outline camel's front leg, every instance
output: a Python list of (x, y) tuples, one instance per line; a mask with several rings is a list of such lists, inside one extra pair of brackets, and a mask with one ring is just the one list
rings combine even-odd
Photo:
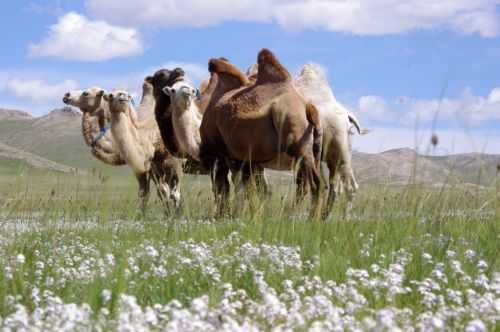
[(213, 188), (215, 196), (217, 212), (217, 216), (222, 216), (225, 211), (227, 200), (229, 197), (230, 185), (228, 179), (229, 168), (224, 160), (216, 159), (212, 168), (212, 176)]
[(150, 189), (150, 178), (147, 173), (143, 173), (137, 175), (136, 174), (139, 186), (139, 190), (138, 194), (140, 201), (140, 207), (143, 214), (145, 213), (147, 205), (149, 199)]

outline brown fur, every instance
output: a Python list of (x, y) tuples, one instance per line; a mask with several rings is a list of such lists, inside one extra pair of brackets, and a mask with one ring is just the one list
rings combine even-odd
[(201, 158), (217, 171), (214, 178), (216, 196), (221, 204), (228, 192), (227, 174), (228, 170), (227, 164), (224, 160), (233, 159), (256, 164), (269, 162), (278, 158), (281, 153), (287, 153), (296, 160), (302, 159), (297, 178), (297, 194), (299, 198), (305, 193), (307, 184), (311, 187), (315, 201), (319, 198), (320, 178), (316, 163), (318, 152), (313, 150), (315, 138), (314, 131), (319, 131), (320, 127), (317, 111), (312, 105), (308, 105), (293, 87), (289, 73), (270, 51), (264, 49), (258, 55), (259, 74), (255, 85), (246, 86), (249, 82), (245, 75), (231, 64), (218, 60), (210, 60), (209, 69), (212, 74), (212, 79), (219, 79), (204, 117), (200, 131), (202, 136), (202, 147)]
[(290, 74), (287, 69), (283, 66), (281, 64), (271, 51), (267, 49), (262, 49), (259, 54), (257, 63), (258, 65), (257, 81), (256, 84), (276, 83), (285, 82), (291, 82), (292, 78)]

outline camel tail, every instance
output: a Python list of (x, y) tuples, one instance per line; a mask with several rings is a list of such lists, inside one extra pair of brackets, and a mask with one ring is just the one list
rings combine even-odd
[(311, 103), (307, 103), (306, 108), (306, 116), (309, 123), (314, 127), (313, 134), (313, 152), (316, 163), (319, 167), (321, 159), (322, 135), (323, 135), (321, 126), (319, 113), (316, 107)]
[(369, 129), (361, 128), (361, 126), (358, 119), (352, 114), (350, 113), (348, 113), (349, 122), (354, 126), (360, 135), (364, 135), (369, 133), (370, 131)]

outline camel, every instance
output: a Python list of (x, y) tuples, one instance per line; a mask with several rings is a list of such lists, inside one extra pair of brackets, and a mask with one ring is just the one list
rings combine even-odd
[[(222, 59), (210, 59), (209, 70), (212, 75), (207, 91), (208, 99), (200, 130), (202, 142), (200, 150), (200, 158), (203, 164), (211, 170), (217, 204), (220, 212), (229, 191), (229, 183), (227, 176), (230, 168), (228, 160), (239, 160), (250, 166), (250, 177), (254, 172), (261, 173), (261, 165), (272, 162), (279, 165), (283, 158), (292, 159), (294, 164), (300, 161), (297, 174), (297, 190), (296, 199), (300, 200), (306, 192), (308, 184), (311, 189), (313, 200), (313, 212), (316, 213), (318, 207), (321, 185), (319, 166), (321, 139), (322, 133), (318, 112), (314, 105), (305, 101), (293, 86), (291, 75), (268, 49), (262, 49), (258, 56), (258, 72), (255, 84), (251, 85), (247, 77), (232, 64)], [(203, 95), (200, 104), (204, 104)]]
[(347, 199), (346, 214), (351, 210), (354, 197), (358, 187), (352, 167), (350, 143), (350, 135), (352, 127), (356, 128), (357, 132), (362, 135), (366, 134), (369, 130), (363, 129), (355, 116), (344, 108), (336, 99), (325, 77), (317, 67), (311, 64), (306, 64), (294, 82), (296, 88), (306, 99), (314, 103), (318, 110), (323, 128), (323, 136), (322, 159), (327, 165), (329, 170), (329, 177), (328, 181), (329, 187), (328, 197), (326, 206), (325, 215), (329, 213), (338, 194), (339, 187), (336, 183), (338, 174), (340, 176), (341, 184), (347, 195)]
[[(182, 171), (188, 174), (207, 174), (207, 172), (198, 161), (182, 153), (174, 131), (172, 116), (171, 101), (169, 96), (165, 94), (163, 90), (166, 87), (170, 87), (177, 82), (185, 80), (185, 74), (182, 68), (176, 68), (172, 70), (164, 69), (157, 70), (153, 75), (148, 77), (148, 82), (152, 84), (153, 88), (153, 94), (156, 102), (154, 111), (156, 120), (164, 143), (169, 153), (178, 158), (183, 158)], [(200, 107), (200, 112), (204, 109)]]
[(153, 117), (146, 118), (142, 121), (138, 120), (135, 109), (131, 104), (132, 97), (125, 91), (119, 89), (103, 96), (108, 103), (111, 116), (111, 131), (120, 154), (134, 173), (139, 183), (139, 196), (141, 200), (141, 210), (145, 211), (150, 191), (150, 183), (151, 179), (156, 184), (159, 196), (163, 200), (170, 199), (175, 207), (179, 207), (181, 197), (179, 187), (179, 164), (168, 152), (163, 145), (158, 128)]
[(111, 134), (109, 130), (110, 115), (108, 103), (103, 98), (105, 90), (99, 87), (91, 87), (82, 91), (75, 91), (67, 92), (62, 99), (65, 104), (79, 108), (83, 112), (82, 121), (82, 132), (86, 145), (91, 148), (91, 153), (99, 160), (107, 164), (115, 166), (120, 165), (125, 165), (126, 163), (121, 157), (116, 148)]
[[(320, 120), (323, 128), (322, 161), (326, 163), (329, 170), (329, 190), (327, 203), (323, 212), (324, 217), (328, 216), (338, 193), (342, 189), (348, 194), (348, 200), (346, 208), (346, 214), (351, 210), (354, 197), (358, 187), (352, 168), (351, 155), (351, 144), (350, 137), (353, 133), (353, 127), (362, 136), (370, 131), (362, 127), (357, 118), (337, 101), (326, 79), (319, 69), (314, 64), (306, 64), (295, 79), (294, 84), (298, 91), (303, 95), (305, 99), (313, 103), (318, 108)], [(292, 167), (290, 160), (282, 159), (279, 165), (271, 163), (264, 164), (266, 168), (278, 170), (286, 170)], [(248, 68), (246, 73), (250, 81), (256, 82), (258, 71), (258, 66), (254, 64)], [(341, 182), (336, 182), (340, 172)]]
[(177, 142), (179, 146), (179, 153), (186, 155), (199, 162), (199, 150), (201, 142), (200, 129), (202, 119), (202, 115), (196, 102), (200, 95), (199, 90), (195, 89), (187, 81), (178, 81), (170, 87), (167, 86), (163, 88), (163, 92), (170, 97), (171, 105), (171, 115), (174, 133)]

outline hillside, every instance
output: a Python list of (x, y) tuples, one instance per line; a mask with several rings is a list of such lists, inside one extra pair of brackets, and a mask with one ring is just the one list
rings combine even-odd
[(376, 183), (384, 183), (400, 185), (415, 182), (436, 186), (440, 186), (444, 183), (452, 183), (463, 182), (473, 184), (487, 185), (493, 182), (497, 174), (497, 167), (500, 163), (500, 155), (491, 155), (475, 153), (444, 156), (430, 156), (418, 155), (415, 150), (409, 148), (389, 150), (378, 154), (372, 154), (357, 152), (353, 152), (353, 163), (357, 177), (362, 181)]
[(7, 165), (11, 167), (19, 167), (26, 166), (46, 170), (68, 173), (72, 173), (77, 172), (75, 168), (60, 164), (34, 154), (11, 147), (0, 142), (0, 163)]
[(81, 113), (68, 107), (54, 110), (48, 114), (40, 117), (32, 117), (21, 112), (17, 111), (7, 111), (0, 109), (0, 142), (14, 148), (32, 153), (53, 161), (73, 167), (88, 169), (94, 167), (101, 167), (103, 164), (94, 159), (91, 155), (88, 148), (83, 141), (81, 131)]

